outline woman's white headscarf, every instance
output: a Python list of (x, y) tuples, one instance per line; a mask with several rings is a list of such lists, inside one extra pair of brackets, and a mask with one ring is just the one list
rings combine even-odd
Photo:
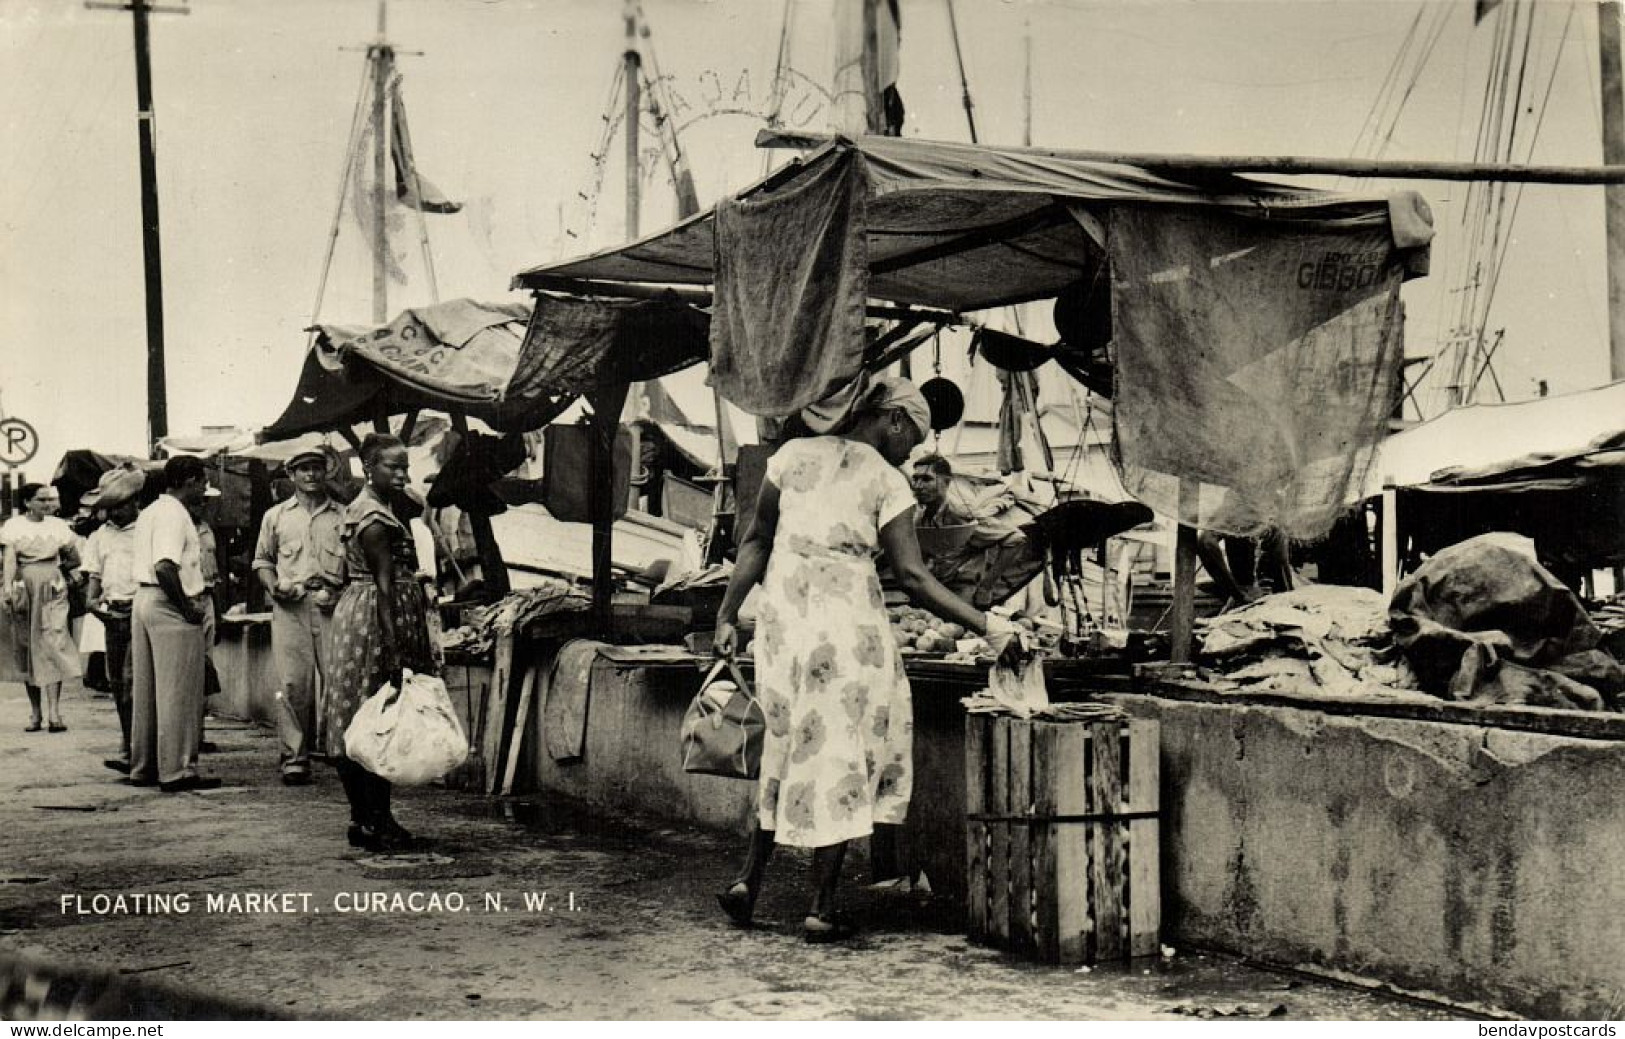
[(901, 410), (912, 420), (920, 432), (922, 440), (930, 436), (931, 430), (931, 417), (928, 403), (920, 390), (910, 380), (893, 376), (881, 376), (874, 379), (870, 390), (859, 409), (867, 411)]
[(836, 393), (802, 410), (801, 418), (814, 433), (826, 433), (843, 425), (860, 414), (895, 409), (904, 412), (920, 431), (923, 440), (931, 433), (930, 408), (921, 391), (908, 379), (885, 375), (871, 376), (865, 373)]

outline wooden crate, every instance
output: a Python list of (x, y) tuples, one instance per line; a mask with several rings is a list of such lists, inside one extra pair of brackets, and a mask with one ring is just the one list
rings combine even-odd
[(1154, 720), (1060, 722), (971, 713), (966, 717), (968, 933), (971, 939), (1052, 963), (1083, 964), (1157, 954), (1159, 948), (1160, 909), (1158, 725)]

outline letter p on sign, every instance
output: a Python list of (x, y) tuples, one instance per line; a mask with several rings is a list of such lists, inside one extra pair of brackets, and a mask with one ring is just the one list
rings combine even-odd
[(16, 418), (0, 419), (0, 462), (9, 467), (15, 467), (30, 461), (38, 451), (39, 441), (37, 433), (28, 423)]

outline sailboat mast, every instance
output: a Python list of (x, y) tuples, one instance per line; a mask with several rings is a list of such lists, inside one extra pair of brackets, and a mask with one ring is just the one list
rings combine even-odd
[(641, 94), (641, 60), (637, 40), (637, 6), (635, 0), (626, 0), (623, 9), (626, 37), (624, 56), (625, 104), (626, 225), (625, 234), (628, 242), (638, 238), (640, 219), (639, 148), (639, 126), (642, 103)]
[(1029, 22), (1024, 27), (1024, 47), (1023, 118), (1023, 146), (1032, 147), (1032, 36)]
[[(1605, 164), (1625, 163), (1625, 77), (1622, 73), (1621, 48), (1621, 4), (1615, 0), (1603, 0), (1598, 6), (1603, 160)], [(1604, 188), (1606, 225), (1610, 351), (1610, 379), (1625, 379), (1625, 186), (1610, 184)]]
[(388, 196), (387, 183), (387, 100), (394, 55), (392, 47), (387, 43), (387, 3), (380, 0), (378, 18), (378, 41), (370, 50), (369, 57), (373, 75), (373, 94), (372, 121), (374, 181), (373, 218), (373, 322), (381, 326), (388, 321), (388, 278), (387, 261), (389, 245), (386, 217)]

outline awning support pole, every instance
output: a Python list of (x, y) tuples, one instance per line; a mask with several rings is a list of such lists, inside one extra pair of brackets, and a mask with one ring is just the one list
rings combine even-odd
[(1179, 487), (1178, 518), (1173, 575), (1173, 595), (1170, 618), (1172, 663), (1189, 663), (1194, 660), (1195, 574), (1197, 559), (1197, 529), (1183, 521), (1188, 517), (1193, 519), (1197, 516), (1198, 486), (1194, 480), (1182, 477)]
[[(493, 602), (507, 595), (511, 589), (507, 568), (488, 516), (479, 515), (471, 512), (468, 515), (488, 599)], [(455, 432), (466, 439), (470, 433), (466, 415), (460, 411), (452, 411), (449, 416)]]
[(1382, 582), (1382, 593), (1385, 600), (1391, 601), (1396, 591), (1399, 578), (1399, 538), (1397, 518), (1397, 490), (1391, 479), (1384, 481), (1381, 498), (1382, 506), (1380, 521)]
[[(1397, 160), (1375, 160), (1288, 156), (1245, 156), (1133, 153), (1030, 147), (1000, 146), (999, 152), (1072, 160), (1127, 165), (1161, 171), (1280, 175), (1330, 175), (1360, 178), (1560, 184), (1571, 185), (1625, 184), (1625, 163), (1596, 166), (1542, 166), (1501, 163), (1436, 162)], [(758, 131), (756, 143), (759, 148), (814, 149), (828, 144), (834, 139), (831, 135), (764, 129)], [(963, 148), (963, 143), (911, 139), (912, 143)]]
[(622, 411), (627, 397), (628, 385), (623, 384), (600, 389), (587, 396), (592, 409), (590, 447), (591, 468), (589, 494), (589, 509), (592, 519), (592, 627), (598, 637), (609, 638), (612, 633), (613, 613), (613, 530), (615, 515), (614, 486), (614, 448)]

